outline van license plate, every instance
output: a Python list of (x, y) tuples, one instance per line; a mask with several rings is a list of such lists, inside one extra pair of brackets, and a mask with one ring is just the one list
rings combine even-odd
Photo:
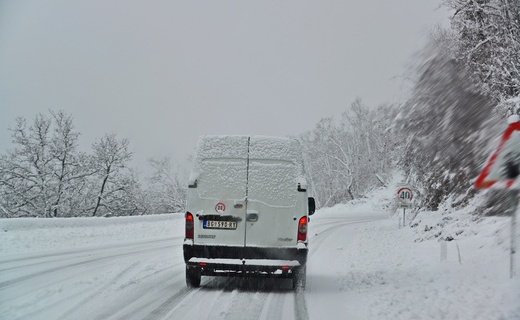
[(208, 220), (204, 220), (203, 227), (205, 229), (237, 229), (237, 222), (235, 221), (220, 221)]

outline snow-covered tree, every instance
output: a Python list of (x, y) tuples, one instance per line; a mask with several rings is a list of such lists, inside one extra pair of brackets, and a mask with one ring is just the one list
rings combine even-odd
[(93, 144), (93, 164), (95, 169), (97, 181), (94, 188), (96, 191), (95, 203), (92, 209), (92, 216), (98, 216), (100, 212), (113, 214), (124, 207), (125, 203), (121, 200), (126, 192), (128, 192), (132, 184), (133, 179), (127, 176), (125, 171), (128, 167), (128, 163), (132, 157), (132, 153), (128, 150), (129, 142), (127, 139), (118, 139), (115, 134), (106, 134)]
[(446, 5), (453, 9), (454, 13), (451, 21), (455, 43), (455, 57), (461, 66), (465, 67), (483, 93), (492, 97), (496, 102), (520, 95), (520, 0), (445, 0)]
[(132, 156), (127, 139), (121, 139), (112, 134), (106, 134), (94, 143), (90, 154), (78, 150), (79, 132), (74, 129), (72, 116), (62, 111), (51, 111), (46, 114), (38, 114), (31, 122), (24, 118), (18, 118), (12, 130), (13, 149), (0, 155), (0, 217), (20, 217), (27, 216), (50, 217), (93, 216), (126, 215), (172, 212), (178, 212), (184, 209), (185, 191), (184, 176), (179, 168), (174, 168), (168, 160), (152, 160), (153, 174), (147, 185), (142, 184), (139, 177), (129, 166)]
[(341, 115), (340, 119), (327, 118), (321, 119), (313, 130), (302, 135), (301, 139), (304, 150), (304, 157), (311, 189), (319, 206), (330, 206), (348, 200), (363, 196), (374, 187), (383, 185), (395, 161), (396, 143), (394, 134), (390, 129), (392, 120), (395, 115), (395, 109), (391, 107), (369, 108), (358, 99)]
[(186, 193), (186, 187), (187, 183), (185, 179), (186, 175), (178, 166), (174, 166), (170, 158), (163, 158), (161, 159), (150, 159), (149, 162), (152, 168), (152, 173), (148, 180), (148, 193), (152, 201), (153, 212), (158, 213), (170, 213), (181, 212), (185, 209)]
[(428, 50), (423, 63), (418, 70), (419, 76), (408, 102), (404, 105), (398, 118), (398, 126), (402, 135), (407, 140), (402, 164), (410, 182), (424, 189), (423, 196), (424, 206), (434, 210), (449, 196), (459, 196), (453, 205), (465, 205), (475, 192), (471, 187), (471, 181), (477, 175), (488, 152), (487, 146), (489, 134), (496, 128), (497, 118), (493, 117), (492, 111), (494, 104), (490, 98), (481, 94), (467, 78), (464, 66), (450, 55), (450, 51), (441, 46), (442, 42), (436, 42), (434, 47)]
[(76, 151), (79, 133), (74, 129), (71, 116), (61, 111), (55, 112), (51, 111), (48, 115), (38, 114), (30, 124), (23, 118), (18, 118), (15, 126), (12, 130), (14, 149), (8, 152), (0, 157), (0, 188), (2, 203), (5, 212), (12, 216), (38, 216), (53, 217), (67, 215), (74, 206), (74, 200), (80, 186), (80, 181), (92, 174), (85, 165), (85, 155)]

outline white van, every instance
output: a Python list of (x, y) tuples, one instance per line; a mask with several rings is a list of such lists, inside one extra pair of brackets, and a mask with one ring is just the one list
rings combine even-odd
[(202, 275), (213, 276), (224, 275), (281, 277), (293, 279), (293, 287), (304, 287), (308, 242), (307, 235), (309, 216), (313, 214), (315, 209), (314, 199), (307, 197), (306, 183), (300, 143), (296, 139), (256, 136), (204, 136), (199, 141), (193, 170), (190, 176), (185, 221), (185, 239), (183, 247), (186, 266), (186, 282), (189, 287), (199, 287)]

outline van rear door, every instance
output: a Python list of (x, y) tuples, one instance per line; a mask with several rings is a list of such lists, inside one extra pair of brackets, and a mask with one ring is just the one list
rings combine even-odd
[(188, 197), (189, 209), (195, 216), (194, 244), (207, 245), (244, 246), (246, 207), (247, 166), (248, 156), (248, 137), (240, 136), (231, 136), (223, 137), (213, 136), (202, 138), (199, 143), (195, 169), (197, 177), (197, 187), (188, 189)]
[(250, 137), (249, 154), (248, 195), (246, 226), (245, 245), (253, 247), (295, 247), (297, 243), (297, 236), (298, 220), (301, 216), (306, 214), (304, 206), (306, 200), (304, 192), (298, 192), (298, 178), (303, 171), (299, 143), (295, 140), (264, 137)]

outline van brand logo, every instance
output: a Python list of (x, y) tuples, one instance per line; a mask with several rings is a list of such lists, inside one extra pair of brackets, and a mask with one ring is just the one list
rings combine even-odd
[(224, 203), (222, 202), (220, 202), (216, 204), (215, 208), (216, 212), (221, 213), (223, 213), (225, 211), (226, 207)]

